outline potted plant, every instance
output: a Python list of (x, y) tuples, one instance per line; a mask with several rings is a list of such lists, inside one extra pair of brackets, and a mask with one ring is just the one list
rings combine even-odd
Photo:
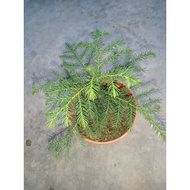
[[(133, 93), (133, 89), (138, 89), (141, 85), (141, 81), (138, 77), (138, 73), (144, 72), (144, 69), (137, 65), (137, 62), (155, 56), (155, 52), (148, 51), (135, 56), (132, 54), (132, 50), (124, 47), (125, 43), (119, 40), (107, 45), (103, 44), (103, 38), (109, 36), (109, 33), (97, 30), (91, 33), (93, 41), (89, 42), (82, 42), (75, 44), (66, 43), (66, 49), (60, 57), (62, 60), (63, 73), (53, 70), (53, 74), (57, 77), (56, 81), (49, 80), (45, 84), (32, 87), (32, 91), (33, 95), (43, 89), (47, 98), (46, 103), (48, 110), (46, 114), (48, 118), (48, 124), (50, 128), (57, 126), (64, 126), (61, 130), (53, 134), (49, 139), (49, 149), (56, 151), (57, 158), (64, 149), (68, 155), (71, 147), (71, 141), (74, 134), (83, 140), (97, 144), (106, 144), (115, 142), (125, 136), (133, 126), (138, 113), (142, 114), (144, 117), (154, 129), (157, 134), (165, 140), (165, 128), (155, 115), (159, 110), (153, 105), (161, 103), (159, 98), (147, 98), (156, 90), (152, 88), (143, 91), (138, 94)], [(107, 64), (111, 64), (111, 68), (106, 70), (104, 69)], [(138, 100), (145, 99), (142, 103)]]

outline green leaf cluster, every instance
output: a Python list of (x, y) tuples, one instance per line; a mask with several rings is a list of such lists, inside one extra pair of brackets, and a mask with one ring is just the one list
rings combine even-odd
[[(101, 135), (101, 131), (111, 114), (113, 117), (113, 124), (116, 128), (123, 121), (124, 115), (123, 113), (126, 113), (125, 117), (127, 117), (126, 121), (128, 129), (130, 129), (133, 123), (135, 116), (137, 110), (143, 114), (145, 118), (153, 127), (159, 135), (165, 138), (162, 126), (153, 118), (149, 108), (155, 103), (158, 103), (158, 100), (154, 100), (147, 102), (142, 105), (138, 105), (138, 99), (148, 95), (151, 91), (147, 91), (140, 94), (135, 97), (130, 95), (130, 88), (139, 86), (141, 82), (137, 74), (144, 71), (144, 69), (138, 66), (137, 63), (148, 58), (155, 57), (155, 53), (151, 51), (144, 52), (138, 55), (133, 55), (131, 49), (125, 47), (125, 43), (121, 40), (115, 41), (107, 45), (103, 45), (103, 39), (109, 36), (109, 32), (101, 32), (99, 29), (91, 33), (92, 41), (90, 42), (81, 42), (74, 44), (65, 43), (66, 49), (60, 57), (62, 62), (60, 71), (52, 71), (57, 80), (55, 81), (47, 81), (46, 84), (33, 87), (32, 91), (33, 95), (43, 89), (47, 98), (45, 103), (48, 107), (46, 114), (48, 118), (48, 124), (50, 128), (61, 125), (64, 125), (70, 128), (69, 132), (63, 137), (58, 138), (53, 142), (51, 142), (49, 149), (55, 149), (57, 157), (65, 144), (69, 148), (71, 145), (71, 139), (75, 131), (79, 139), (81, 136), (81, 130), (93, 138)], [(103, 73), (103, 67), (108, 64), (112, 64), (112, 68)], [(126, 88), (120, 88), (121, 82), (126, 85)], [(121, 63), (119, 57), (125, 57)], [(62, 74), (62, 69), (64, 73)]]

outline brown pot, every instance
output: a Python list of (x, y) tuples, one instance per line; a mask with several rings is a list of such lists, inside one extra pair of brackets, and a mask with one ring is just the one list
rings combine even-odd
[[(130, 131), (130, 128), (128, 131), (121, 136), (113, 140), (104, 142), (100, 142), (92, 140), (84, 136), (83, 135), (83, 139), (87, 142), (94, 144), (98, 144), (98, 145), (102, 144), (100, 145), (110, 144), (114, 143), (122, 139), (126, 136), (127, 136)], [(124, 88), (126, 88), (125, 84), (123, 82), (119, 81), (118, 82), (118, 87), (119, 89)], [(134, 127), (134, 125), (136, 122), (138, 113), (136, 109), (136, 114), (134, 119), (132, 127)], [(130, 90), (130, 93), (126, 95), (129, 96), (134, 96), (133, 92)]]

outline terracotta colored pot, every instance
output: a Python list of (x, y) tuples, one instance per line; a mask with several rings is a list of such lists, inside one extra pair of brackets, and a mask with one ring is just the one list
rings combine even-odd
[[(88, 139), (88, 138), (83, 136), (83, 139), (87, 142), (94, 144), (96, 144), (100, 145), (101, 143), (101, 145), (110, 144), (114, 143), (122, 139), (126, 136), (127, 136), (130, 131), (130, 128), (128, 131), (121, 136), (113, 140), (104, 142), (92, 141), (94, 140)], [(136, 110), (136, 114), (133, 124), (132, 128), (136, 122), (137, 116), (137, 112)]]
[[(121, 136), (113, 140), (104, 142), (95, 141), (88, 138), (84, 136), (83, 135), (83, 139), (87, 142), (94, 144), (98, 144), (98, 145), (102, 144), (100, 145), (110, 144), (114, 143), (122, 139), (126, 136), (127, 136), (130, 131), (130, 128), (128, 131)], [(119, 89), (123, 88), (127, 88), (126, 87), (120, 80), (118, 83), (119, 88), (118, 86)], [(136, 108), (136, 112), (132, 127), (134, 127), (135, 122), (136, 123), (138, 113)], [(126, 95), (130, 96), (134, 96), (133, 92), (130, 90), (130, 93)]]

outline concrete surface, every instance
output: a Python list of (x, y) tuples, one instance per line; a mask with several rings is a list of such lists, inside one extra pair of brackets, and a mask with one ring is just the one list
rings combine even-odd
[(25, 36), (24, 38), (25, 46), (24, 52), (25, 64), (24, 70), (25, 74), (25, 87), (24, 91), (25, 95), (25, 133), (24, 140), (28, 140), (29, 146), (24, 145), (25, 153), (24, 173), (25, 179), (25, 190), (166, 190), (166, 148), (165, 143), (158, 138), (147, 124), (143, 118), (139, 117), (133, 131), (124, 139), (117, 143), (110, 145), (98, 145), (86, 144), (85, 148), (81, 148), (77, 139), (74, 139), (70, 158), (55, 160), (54, 153), (47, 150), (47, 138), (54, 130), (47, 127), (44, 113), (45, 109), (45, 98), (42, 92), (32, 97), (31, 92), (32, 85), (44, 82), (48, 76), (51, 78), (51, 69), (58, 69), (61, 63), (59, 56), (64, 49), (64, 42), (77, 42), (88, 38), (88, 34), (96, 28), (110, 32), (111, 35), (110, 40), (121, 38), (126, 42), (128, 46), (138, 53), (147, 50), (152, 50), (157, 53), (157, 57), (145, 63), (148, 71), (143, 77), (147, 80), (150, 80), (152, 85), (161, 89), (160, 96), (163, 100), (161, 107), (162, 114), (165, 115), (166, 68), (165, 51), (166, 51), (165, 36), (165, 22), (166, 16), (165, 9), (166, 4), (165, 0), (119, 0), (115, 1), (105, 0), (79, 0), (25, 0), (24, 10), (25, 12), (24, 30)]

